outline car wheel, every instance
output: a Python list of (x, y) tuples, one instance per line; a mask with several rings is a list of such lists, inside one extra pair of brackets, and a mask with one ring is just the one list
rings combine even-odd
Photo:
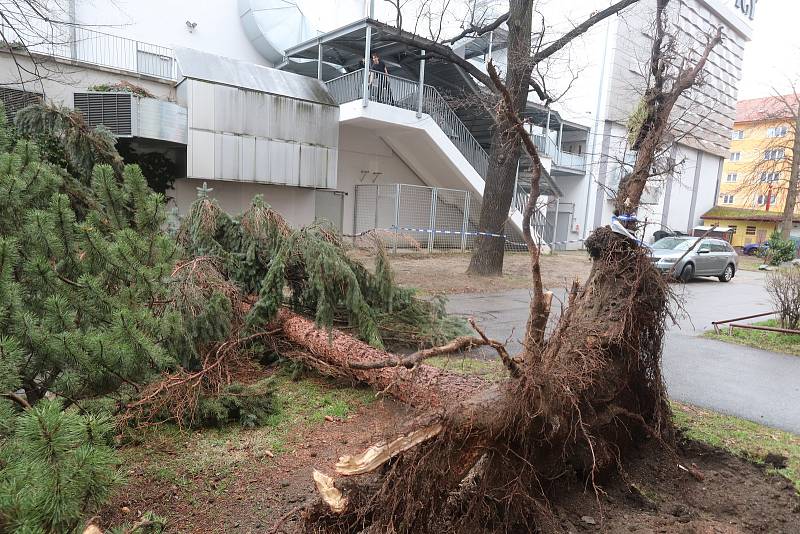
[(683, 282), (687, 282), (694, 277), (694, 265), (690, 263), (684, 266), (681, 272), (679, 279)]
[(728, 264), (722, 274), (717, 278), (722, 282), (729, 282), (733, 278), (735, 273), (735, 269), (732, 264)]

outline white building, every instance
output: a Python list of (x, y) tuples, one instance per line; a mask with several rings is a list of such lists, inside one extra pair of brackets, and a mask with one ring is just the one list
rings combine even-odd
[[(77, 25), (43, 25), (50, 39), (18, 37), (28, 48), (9, 46), (0, 51), (0, 96), (13, 112), (32, 92), (82, 110), (91, 124), (104, 124), (139, 151), (163, 151), (177, 162), (180, 174), (172, 196), (183, 212), (195, 197), (195, 189), (206, 181), (224, 208), (236, 212), (259, 192), (294, 225), (307, 224), (324, 217), (347, 234), (374, 228), (399, 230), (428, 246), (466, 247), (475, 229), (486, 170), (491, 121), (480, 109), (452, 106), (444, 96), (475, 93), (481, 89), (461, 68), (428, 58), (393, 40), (390, 28), (365, 17), (365, 1), (207, 0), (157, 2), (153, 0), (70, 0), (61, 16)], [(599, 24), (563, 53), (582, 72), (565, 99), (547, 109), (531, 101), (526, 112), (533, 137), (546, 158), (547, 175), (544, 190), (549, 201), (537, 223), (548, 241), (579, 241), (592, 229), (609, 221), (614, 186), (626, 157), (625, 123), (640, 99), (642, 66), (647, 58), (654, 1), (642, 0), (633, 10)], [(651, 234), (662, 225), (686, 232), (713, 203), (732, 123), (744, 45), (749, 38), (750, 2), (741, 0), (674, 0), (674, 17), (687, 48), (702, 49), (701, 33), (724, 25), (726, 38), (709, 61), (707, 84), (681, 102), (677, 128), (694, 134), (680, 137), (674, 156), (680, 170), (652, 193), (647, 215)], [(491, 57), (503, 65), (505, 33), (501, 28), (486, 37), (459, 42), (457, 50), (478, 65)], [(562, 0), (548, 0), (539, 5), (557, 30), (609, 4), (600, 0), (580, 1), (569, 13)], [(157, 99), (87, 91), (90, 85), (126, 80), (149, 90)], [(380, 52), (392, 76), (365, 78), (360, 64), (368, 50)], [(520, 230), (519, 206), (527, 195), (526, 168), (522, 160), (508, 231)], [(34, 70), (31, 57), (47, 75), (41, 80), (23, 73)], [(554, 67), (554, 88), (572, 78)], [(15, 61), (26, 65), (21, 78)]]

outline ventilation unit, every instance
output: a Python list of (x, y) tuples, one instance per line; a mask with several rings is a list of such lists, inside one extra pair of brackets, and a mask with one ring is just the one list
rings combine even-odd
[(3, 104), (5, 109), (5, 113), (10, 122), (13, 122), (15, 116), (17, 111), (32, 104), (39, 103), (42, 101), (42, 94), (4, 87), (0, 87), (0, 100)]
[(129, 137), (133, 135), (132, 112), (132, 95), (128, 93), (118, 93), (87, 92), (87, 93), (74, 93), (74, 108), (82, 113), (89, 127), (94, 128), (100, 125), (104, 126), (117, 136), (122, 137)]
[(119, 137), (135, 137), (167, 141), (187, 145), (187, 109), (174, 103), (151, 98), (143, 98), (126, 93), (83, 92), (74, 94), (74, 108), (82, 113), (89, 127), (93, 128), (102, 125)]

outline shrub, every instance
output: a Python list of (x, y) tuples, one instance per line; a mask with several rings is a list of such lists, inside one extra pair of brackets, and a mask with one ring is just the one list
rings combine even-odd
[(796, 244), (791, 240), (783, 239), (779, 231), (774, 231), (771, 235), (768, 241), (769, 247), (765, 251), (765, 255), (767, 260), (770, 265), (779, 265), (785, 262), (793, 260), (796, 256)]
[(775, 308), (780, 315), (781, 326), (784, 328), (797, 329), (800, 324), (800, 268), (793, 266), (773, 271), (768, 273), (765, 282), (766, 289)]

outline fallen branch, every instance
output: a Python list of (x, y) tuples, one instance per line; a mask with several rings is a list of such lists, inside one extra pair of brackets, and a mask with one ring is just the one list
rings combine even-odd
[(378, 362), (371, 362), (367, 363), (359, 362), (352, 362), (349, 364), (350, 368), (364, 370), (385, 368), (386, 367), (401, 367), (411, 368), (426, 359), (436, 356), (469, 350), (475, 347), (492, 344), (489, 339), (481, 339), (469, 336), (461, 336), (442, 346), (425, 349), (403, 357), (394, 357)]
[(25, 398), (12, 392), (8, 392), (1, 395), (11, 400), (19, 405), (25, 409), (30, 409), (31, 405)]
[(477, 325), (474, 320), (470, 317), (469, 321), (471, 325), (476, 331), (485, 343), (485, 344), (489, 345), (496, 350), (503, 364), (509, 371), (513, 378), (520, 376), (520, 369), (517, 361), (510, 357), (505, 347), (505, 345), (495, 340), (489, 339), (481, 329)]
[(396, 438), (389, 443), (381, 442), (371, 446), (363, 452), (354, 456), (348, 455), (340, 457), (335, 467), (338, 473), (347, 476), (362, 474), (372, 471), (403, 452), (412, 448), (419, 444), (432, 438), (440, 433), (443, 429), (442, 424), (438, 422), (429, 426), (417, 429), (409, 433)]

